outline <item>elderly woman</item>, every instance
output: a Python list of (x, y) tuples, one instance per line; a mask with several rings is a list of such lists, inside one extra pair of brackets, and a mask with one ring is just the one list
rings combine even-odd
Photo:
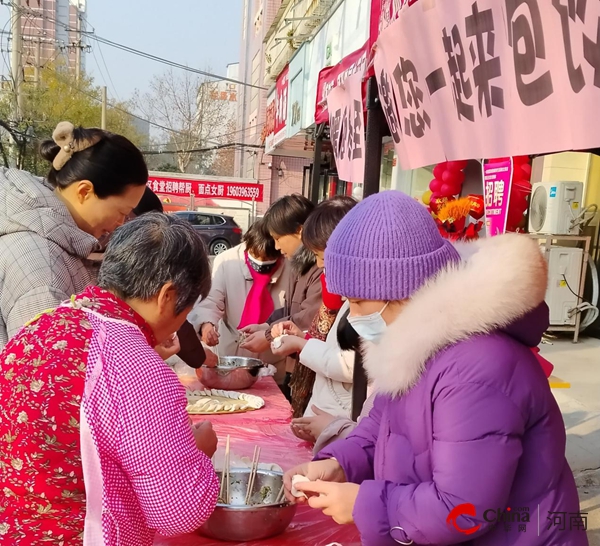
[(209, 424), (192, 427), (186, 412), (184, 389), (153, 348), (168, 339), (182, 325), (198, 296), (206, 296), (210, 286), (209, 264), (204, 245), (191, 226), (168, 215), (147, 214), (124, 225), (112, 236), (100, 270), (99, 283), (33, 320), (11, 339), (0, 356), (0, 466), (3, 470), (0, 479), (0, 531), (3, 546), (40, 544), (152, 546), (155, 532), (170, 535), (193, 531), (205, 521), (215, 507), (219, 486), (209, 458), (216, 449), (216, 438)]

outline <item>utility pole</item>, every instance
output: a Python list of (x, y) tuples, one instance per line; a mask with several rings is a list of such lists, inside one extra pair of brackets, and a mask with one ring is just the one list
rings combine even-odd
[(102, 90), (102, 100), (101, 123), (101, 129), (106, 130), (107, 128), (107, 87), (103, 85)]
[(12, 36), (11, 59), (11, 69), (14, 95), (13, 100), (13, 122), (19, 122), (22, 118), (22, 108), (23, 104), (22, 89), (23, 78), (22, 55), (22, 35), (20, 6), (13, 1), (11, 9), (11, 26)]
[(41, 58), (41, 42), (39, 38), (36, 41), (34, 74), (36, 88), (39, 88), (40, 84), (40, 80)]
[(76, 62), (76, 78), (78, 82), (81, 77), (82, 46), (81, 33), (81, 16), (79, 8), (79, 4), (75, 8), (77, 12), (76, 15), (76, 42), (75, 46)]

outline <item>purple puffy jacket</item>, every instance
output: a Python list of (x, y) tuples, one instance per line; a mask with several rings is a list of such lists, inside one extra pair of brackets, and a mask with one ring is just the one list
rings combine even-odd
[[(445, 272), (413, 296), (379, 344), (370, 346), (364, 363), (378, 394), (373, 409), (348, 438), (331, 444), (318, 454), (319, 459), (335, 457), (342, 466), (349, 481), (361, 484), (353, 516), (365, 546), (468, 544), (474, 546), (587, 546), (586, 531), (577, 530), (579, 503), (574, 479), (565, 457), (566, 436), (563, 420), (543, 371), (529, 347), (537, 345), (548, 323), (544, 300), (547, 268), (536, 244), (524, 235), (507, 235), (487, 239), (469, 247), (470, 256), (458, 267)], [(448, 519), (453, 510), (466, 514)]]

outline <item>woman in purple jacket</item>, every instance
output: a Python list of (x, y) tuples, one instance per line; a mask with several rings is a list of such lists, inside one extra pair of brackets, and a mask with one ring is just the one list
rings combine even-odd
[(384, 546), (394, 544), (496, 546), (584, 546), (588, 544), (579, 515), (579, 502), (573, 476), (565, 457), (565, 426), (547, 380), (529, 347), (537, 345), (548, 324), (547, 309), (543, 303), (547, 284), (547, 267), (536, 243), (526, 236), (510, 234), (486, 239), (462, 249), (464, 256), (441, 236), (426, 209), (403, 193), (388, 191), (365, 199), (342, 220), (330, 239), (324, 258), (330, 289), (350, 300), (350, 323), (365, 342), (365, 367), (378, 395), (370, 413), (347, 438), (322, 449), (315, 461), (290, 470), (285, 477), (289, 498), (293, 476), (300, 473), (312, 481), (295, 486), (309, 496), (309, 504), (342, 523), (356, 523), (365, 546)]

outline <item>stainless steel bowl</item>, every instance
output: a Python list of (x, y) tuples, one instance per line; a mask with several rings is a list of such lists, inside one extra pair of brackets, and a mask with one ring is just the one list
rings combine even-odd
[(219, 357), (219, 364), (215, 367), (210, 367), (202, 366), (199, 376), (200, 381), (208, 388), (212, 389), (233, 390), (235, 391), (249, 388), (257, 382), (259, 369), (264, 366), (263, 362), (257, 359), (242, 357)]
[(227, 505), (219, 503), (211, 516), (198, 531), (202, 535), (218, 540), (241, 543), (249, 541), (263, 540), (283, 533), (292, 521), (296, 511), (296, 505), (287, 502), (275, 503), (283, 482), (283, 474), (272, 471), (258, 471), (256, 477), (252, 495), (249, 506), (244, 505), (250, 469), (230, 469), (230, 503)]

